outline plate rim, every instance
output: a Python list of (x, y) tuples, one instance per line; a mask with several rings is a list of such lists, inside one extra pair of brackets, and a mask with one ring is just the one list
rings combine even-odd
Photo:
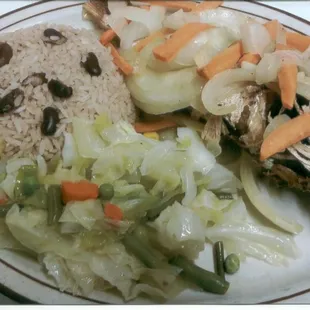
[[(63, 293), (71, 297), (98, 304), (110, 304), (105, 302), (95, 299), (79, 295), (74, 295), (71, 293), (66, 291), (62, 292), (55, 286), (34, 277), (15, 267), (8, 262), (0, 258), (0, 263), (10, 269), (34, 282), (43, 286), (49, 289), (55, 290), (59, 293)], [(1, 280), (0, 285), (0, 293), (13, 300), (21, 304), (42, 304), (23, 295), (4, 285)], [(284, 10), (253, 0), (244, 0), (241, 2), (246, 2), (263, 7), (267, 8), (292, 18), (310, 26), (310, 21)], [(84, 1), (78, 3), (67, 5), (44, 11), (40, 11), (39, 13), (21, 19), (0, 29), (0, 33), (4, 30), (21, 22), (23, 22), (32, 18), (52, 12), (83, 5)], [(253, 304), (269, 304), (276, 303), (287, 300), (310, 293), (310, 287), (292, 294), (283, 296), (265, 301), (259, 302)], [(19, 8), (15, 9), (4, 14), (0, 15), (0, 20), (14, 14), (49, 2), (53, 2), (53, 0), (40, 0)], [(237, 11), (267, 20), (271, 20), (269, 18), (241, 10), (228, 7), (224, 4), (222, 7), (235, 11)], [(287, 25), (283, 24), (285, 27), (301, 34), (305, 34), (305, 33)]]

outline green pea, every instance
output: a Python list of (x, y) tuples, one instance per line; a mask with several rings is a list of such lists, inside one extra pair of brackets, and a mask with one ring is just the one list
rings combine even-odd
[(235, 273), (239, 270), (240, 266), (240, 261), (237, 255), (233, 253), (233, 254), (228, 255), (225, 260), (224, 265), (226, 273), (230, 274), (234, 274)]
[(30, 176), (25, 178), (23, 183), (22, 184), (22, 193), (27, 197), (28, 197), (34, 194), (34, 193), (40, 186), (36, 177), (32, 176)]
[(100, 197), (105, 200), (109, 200), (113, 198), (114, 194), (114, 189), (113, 185), (112, 185), (108, 183), (104, 183), (106, 184), (102, 184), (99, 189)]

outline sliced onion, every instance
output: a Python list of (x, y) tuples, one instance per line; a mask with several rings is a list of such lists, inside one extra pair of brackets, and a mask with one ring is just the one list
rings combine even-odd
[(278, 26), (276, 37), (276, 40), (275, 40), (277, 44), (281, 44), (286, 45), (286, 31), (284, 27), (278, 23), (279, 28)]
[(300, 72), (299, 72), (297, 76), (297, 93), (302, 96), (308, 100), (310, 100), (310, 77), (305, 76), (305, 74)]
[(123, 27), (124, 27), (128, 24), (127, 20), (123, 17), (116, 15), (112, 15), (112, 14), (107, 17), (107, 22), (114, 32), (119, 36), (121, 35)]
[(256, 82), (258, 85), (267, 84), (265, 83), (275, 82), (277, 79), (278, 72), (280, 68), (281, 64), (281, 59), (274, 54), (265, 54), (264, 56), (257, 66), (256, 71)]
[(202, 101), (206, 109), (211, 113), (215, 115), (223, 115), (228, 114), (234, 111), (237, 107), (238, 101), (232, 102), (228, 105), (225, 105), (224, 102), (223, 97), (229, 98), (234, 93), (234, 89), (239, 92), (240, 88), (240, 83), (255, 81), (255, 72), (239, 68), (237, 69), (233, 69), (227, 70), (218, 74), (207, 83), (203, 89), (202, 94)]
[(199, 21), (203, 23), (208, 23), (215, 26), (220, 27), (226, 27), (233, 36), (235, 40), (241, 39), (241, 33), (240, 29), (243, 24), (251, 23), (253, 19), (246, 15), (242, 13), (222, 8), (216, 8), (218, 9), (207, 10), (199, 13)]
[(249, 199), (256, 209), (266, 218), (278, 227), (288, 232), (296, 234), (302, 231), (304, 229), (300, 224), (289, 218), (284, 217), (277, 213), (273, 205), (271, 200), (261, 191), (257, 184), (252, 162), (250, 156), (244, 153), (241, 160), (240, 173), (241, 180), (245, 191)]
[(249, 23), (241, 26), (240, 31), (241, 29), (241, 34), (242, 44), (244, 52), (249, 53), (258, 54), (262, 56), (267, 47), (269, 46), (272, 40), (270, 35), (266, 28), (261, 24), (257, 23)]
[(201, 68), (208, 64), (214, 56), (225, 49), (230, 45), (232, 44), (234, 40), (231, 35), (228, 31), (227, 29), (222, 27), (223, 28), (217, 28), (211, 29), (208, 31), (207, 42), (199, 49), (194, 58), (194, 60), (198, 68)]
[(299, 67), (300, 70), (304, 72), (307, 76), (310, 76), (310, 59), (308, 60), (304, 60), (302, 64)]
[(147, 69), (145, 70), (144, 74), (135, 74), (130, 76), (126, 79), (126, 83), (129, 90), (139, 108), (140, 108), (147, 113), (152, 114), (162, 114), (167, 113), (187, 107), (199, 100), (202, 86), (203, 86), (203, 82), (197, 75), (196, 68), (188, 68), (180, 70), (162, 73), (157, 72)]
[(174, 60), (177, 63), (187, 66), (191, 66), (195, 65), (195, 63), (194, 58), (200, 48), (207, 42), (208, 42), (210, 36), (209, 33), (212, 32), (212, 28), (211, 30), (207, 30), (200, 33), (196, 36), (187, 44), (179, 51)]
[(275, 55), (280, 58), (281, 62), (284, 63), (296, 64), (299, 66), (301, 66), (303, 64), (303, 60), (302, 53), (296, 50), (281, 50), (273, 52)]
[(241, 64), (241, 68), (247, 70), (256, 72), (257, 65), (254, 64), (246, 61), (243, 61)]
[(123, 27), (120, 36), (120, 47), (123, 49), (127, 49), (131, 48), (134, 42), (135, 41), (142, 38), (148, 36), (149, 32), (148, 28), (143, 24), (139, 22), (132, 22)]
[(151, 69), (157, 72), (165, 72), (177, 70), (181, 69), (185, 66), (178, 64), (173, 60), (170, 62), (164, 62), (159, 60), (154, 57), (153, 50), (155, 47), (161, 44), (165, 41), (163, 38), (157, 38), (145, 47), (139, 54), (139, 57), (140, 69), (143, 65), (145, 70), (146, 66), (147, 66)]
[(290, 120), (290, 119), (291, 118), (284, 114), (281, 114), (272, 119), (270, 123), (267, 126), (264, 133), (264, 139), (266, 139), (269, 134), (283, 124)]
[(166, 16), (163, 22), (163, 26), (169, 28), (176, 30), (180, 28), (186, 24), (190, 22), (199, 22), (200, 20), (200, 16), (196, 14), (188, 13), (185, 12), (181, 9), (167, 16)]
[(165, 14), (165, 10), (163, 7), (157, 6), (151, 6), (150, 11), (131, 6), (128, 6), (124, 11), (124, 15), (123, 17), (127, 19), (127, 20), (139, 22), (145, 25), (151, 33), (156, 31), (162, 28), (162, 22), (164, 18)]

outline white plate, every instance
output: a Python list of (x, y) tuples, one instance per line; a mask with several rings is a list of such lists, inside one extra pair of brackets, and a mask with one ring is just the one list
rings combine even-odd
[[(239, 273), (230, 278), (231, 286), (227, 294), (223, 296), (187, 291), (168, 303), (182, 304), (189, 303), (203, 304), (201, 303), (225, 304), (229, 303), (240, 304), (271, 302), (288, 299), (297, 295), (306, 294), (310, 289), (310, 278), (308, 274), (310, 263), (310, 247), (308, 246), (310, 238), (310, 211), (302, 207), (297, 210), (292, 210), (288, 204), (288, 206), (280, 206), (288, 215), (292, 214), (304, 227), (304, 231), (296, 238), (296, 242), (303, 252), (302, 258), (291, 262), (290, 267), (273, 267), (259, 261), (248, 259), (246, 263), (242, 265)], [(50, 304), (76, 304), (99, 303), (124, 303), (119, 296), (108, 293), (96, 292), (87, 298), (79, 296), (73, 296), (68, 293), (60, 293), (53, 282), (43, 273), (39, 264), (29, 258), (6, 251), (0, 251), (0, 283), (6, 291), (12, 291), (23, 297), (39, 303)], [(52, 22), (70, 25), (80, 28), (92, 28), (92, 23), (82, 20), (81, 9), (82, 2), (70, 1), (53, 1), (49, 2), (41, 1), (4, 15), (0, 17), (0, 32), (12, 31), (39, 23), (46, 22)], [(277, 19), (289, 29), (310, 35), (310, 23), (288, 13), (258, 3), (248, 2), (235, 2), (227, 1), (224, 6), (242, 11), (261, 20)], [(203, 267), (211, 269), (212, 263), (211, 254), (208, 248), (200, 257), (198, 263)], [(140, 298), (133, 303), (151, 303), (148, 299)]]

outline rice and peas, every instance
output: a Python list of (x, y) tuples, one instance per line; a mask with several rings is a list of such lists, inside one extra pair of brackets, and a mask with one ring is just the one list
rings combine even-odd
[[(4, 159), (26, 155), (33, 158), (39, 154), (44, 156), (45, 160), (50, 160), (55, 154), (59, 153), (63, 145), (63, 132), (72, 130), (70, 125), (73, 117), (94, 120), (97, 114), (106, 113), (113, 122), (123, 119), (131, 123), (135, 120), (135, 109), (130, 98), (130, 94), (123, 81), (123, 77), (118, 73), (108, 49), (102, 46), (94, 32), (83, 29), (77, 29), (67, 26), (41, 24), (25, 29), (19, 30), (13, 33), (8, 33), (0, 36), (0, 42), (7, 42), (13, 50), (13, 56), (8, 64), (0, 68), (0, 99), (16, 88), (24, 91), (24, 99), (21, 105), (12, 113), (1, 115), (0, 128), (0, 158)], [(20, 85), (26, 78), (35, 73), (44, 73), (47, 80), (55, 79), (74, 89), (71, 98), (63, 99), (53, 96), (49, 90), (47, 83), (34, 87), (30, 85), (24, 86)], [(42, 135), (41, 128), (43, 110), (47, 107), (53, 107), (57, 109), (59, 116), (59, 121), (55, 134), (51, 136)], [(99, 76), (91, 76), (81, 65), (81, 61), (91, 51), (97, 56), (102, 72)], [(64, 44), (58, 45), (46, 43), (41, 39), (46, 28), (52, 28), (57, 30), (68, 39)]]

